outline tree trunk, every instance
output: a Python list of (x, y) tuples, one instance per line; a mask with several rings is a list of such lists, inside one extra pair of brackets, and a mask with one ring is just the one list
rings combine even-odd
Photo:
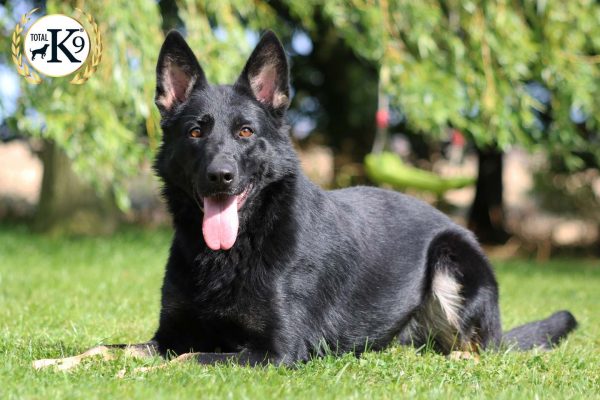
[(84, 183), (74, 172), (69, 159), (62, 149), (51, 141), (45, 141), (41, 156), (44, 169), (39, 204), (33, 223), (33, 228), (37, 231), (53, 234), (91, 235), (100, 234), (109, 234), (115, 231), (118, 226), (120, 213), (110, 190), (100, 196), (90, 184)]
[(477, 236), (480, 242), (490, 244), (502, 244), (506, 242), (510, 236), (505, 229), (503, 201), (503, 153), (497, 149), (493, 148), (486, 149), (478, 149), (479, 163), (475, 198), (471, 207), (468, 226)]

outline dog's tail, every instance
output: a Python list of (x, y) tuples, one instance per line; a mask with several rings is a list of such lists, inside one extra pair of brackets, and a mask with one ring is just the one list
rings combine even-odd
[(528, 323), (517, 327), (503, 334), (502, 340), (503, 344), (520, 350), (528, 350), (534, 348), (550, 349), (561, 341), (569, 333), (576, 328), (577, 322), (575, 318), (569, 311), (563, 310), (555, 313), (545, 319)]

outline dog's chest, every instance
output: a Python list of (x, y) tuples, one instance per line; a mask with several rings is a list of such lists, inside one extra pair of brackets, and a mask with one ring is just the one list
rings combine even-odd
[(226, 320), (247, 330), (258, 333), (264, 333), (272, 324), (273, 308), (273, 286), (270, 281), (272, 274), (266, 271), (266, 267), (259, 257), (252, 254), (246, 254), (246, 258), (234, 253), (224, 254), (212, 254), (197, 260), (194, 277), (195, 285), (194, 301), (199, 317), (213, 320), (218, 319)]

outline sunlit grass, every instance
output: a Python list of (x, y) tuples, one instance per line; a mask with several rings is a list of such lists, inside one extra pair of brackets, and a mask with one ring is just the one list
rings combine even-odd
[[(508, 328), (549, 314), (557, 309), (570, 309), (580, 321), (580, 328), (552, 353), (485, 353), (478, 364), (467, 360), (452, 361), (431, 352), (420, 354), (413, 349), (395, 346), (383, 352), (369, 353), (359, 359), (349, 355), (314, 360), (295, 369), (270, 367), (253, 369), (227, 365), (204, 367), (192, 364), (173, 365), (150, 373), (131, 373), (134, 368), (155, 361), (139, 361), (123, 358), (108, 362), (92, 359), (71, 372), (36, 371), (31, 368), (31, 360), (75, 354), (98, 343), (137, 342), (148, 339), (156, 328), (162, 272), (170, 240), (170, 232), (129, 229), (111, 237), (80, 239), (52, 239), (30, 234), (22, 227), (0, 227), (0, 398), (236, 398), (262, 399), (269, 398), (456, 398), (599, 398), (600, 379), (600, 263), (570, 259), (539, 264), (523, 261), (497, 263), (504, 325)], [(128, 372), (123, 379), (115, 377), (123, 368)]]

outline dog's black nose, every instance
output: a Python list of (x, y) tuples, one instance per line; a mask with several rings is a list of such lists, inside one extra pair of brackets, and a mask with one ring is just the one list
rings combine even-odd
[(207, 171), (207, 175), (208, 181), (218, 189), (224, 190), (229, 189), (232, 185), (235, 178), (234, 166), (228, 163), (222, 162), (214, 162), (209, 165)]

